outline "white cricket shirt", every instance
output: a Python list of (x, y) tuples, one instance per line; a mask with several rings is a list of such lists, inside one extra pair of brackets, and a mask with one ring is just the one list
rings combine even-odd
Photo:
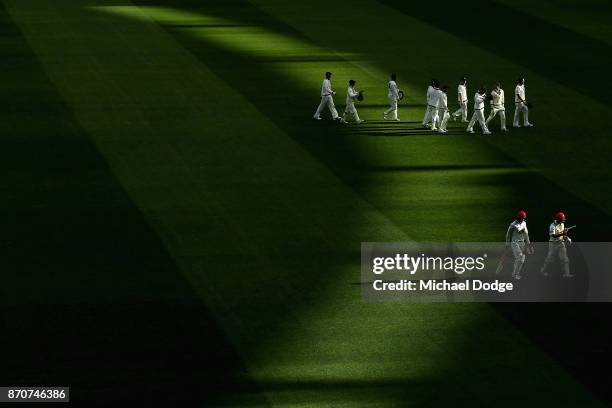
[(460, 85), (462, 84), (458, 85), (458, 100), (460, 103), (463, 102), (467, 102), (467, 89), (465, 85)]
[[(525, 86), (523, 85), (517, 85), (515, 89), (515, 102), (521, 102), (521, 100), (525, 100)], [(519, 97), (520, 95), (520, 99)]]
[(322, 84), (321, 95), (322, 96), (326, 96), (331, 95), (333, 91), (332, 92), (331, 85), (331, 81), (328, 79), (324, 79)]

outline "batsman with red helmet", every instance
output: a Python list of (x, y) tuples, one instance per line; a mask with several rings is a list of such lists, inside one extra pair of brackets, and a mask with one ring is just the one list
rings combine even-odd
[(565, 226), (566, 217), (565, 213), (560, 211), (555, 216), (554, 220), (549, 227), (549, 248), (547, 256), (541, 268), (541, 272), (544, 276), (548, 276), (547, 270), (548, 266), (552, 263), (555, 258), (559, 259), (563, 273), (563, 278), (570, 278), (574, 276), (570, 272), (569, 263), (569, 259), (567, 252), (566, 244), (570, 244), (571, 240), (567, 234), (568, 229)]
[(514, 263), (512, 277), (518, 280), (521, 278), (520, 273), (526, 258), (525, 253), (530, 250), (531, 246), (526, 220), (527, 218), (527, 214), (523, 209), (517, 212), (515, 220), (509, 225), (506, 235), (506, 245), (511, 248), (514, 259)]

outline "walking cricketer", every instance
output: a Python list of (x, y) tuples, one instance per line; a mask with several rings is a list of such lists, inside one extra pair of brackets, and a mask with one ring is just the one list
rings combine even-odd
[(553, 221), (549, 227), (549, 246), (547, 256), (541, 268), (541, 273), (545, 276), (549, 275), (547, 271), (548, 268), (555, 258), (560, 261), (564, 279), (575, 277), (570, 272), (569, 258), (567, 254), (566, 244), (571, 244), (571, 240), (567, 233), (568, 230), (565, 226), (566, 217), (564, 212), (558, 212), (555, 216)]
[(332, 90), (331, 86), (331, 82), (332, 72), (326, 72), (325, 77), (322, 84), (321, 93), (321, 101), (314, 115), (314, 119), (321, 120), (320, 115), (323, 109), (327, 106), (329, 109), (332, 116), (333, 120), (341, 120), (338, 114), (334, 104), (333, 97), (336, 93)]
[(529, 122), (528, 117), (529, 110), (528, 105), (526, 100), (525, 83), (525, 78), (520, 78), (517, 82), (515, 89), (515, 108), (513, 126), (517, 128), (520, 127), (519, 120), (520, 122), (520, 113), (523, 112), (524, 126), (527, 127), (531, 127), (534, 125)]
[(532, 251), (526, 222), (527, 214), (523, 209), (517, 212), (515, 220), (511, 222), (506, 233), (506, 246), (511, 249), (514, 259), (512, 277), (517, 280), (521, 279), (520, 273), (526, 258), (525, 254)]
[(440, 118), (439, 133), (447, 133), (447, 124), (450, 117), (448, 106), (447, 94), (448, 90), (448, 86), (444, 85), (441, 89), (441, 94), (439, 98), (438, 105), (438, 115), (441, 119)]
[(349, 84), (347, 91), (346, 104), (345, 113), (344, 111), (343, 120), (346, 121), (348, 113), (352, 115), (356, 123), (359, 124), (364, 122), (359, 116), (355, 106), (355, 100), (359, 97), (360, 93), (354, 89), (355, 85), (356, 85), (356, 81), (350, 79)]
[(500, 85), (500, 83), (496, 83), (494, 89), (490, 92), (491, 98), (491, 110), (486, 122), (487, 128), (489, 124), (499, 113), (501, 124), (501, 131), (509, 131), (506, 127), (506, 121), (504, 101), (504, 92)]
[(484, 112), (484, 108), (486, 96), (486, 88), (483, 87), (478, 90), (474, 97), (474, 112), (466, 130), (469, 133), (474, 133), (473, 127), (476, 121), (478, 121), (483, 131), (483, 134), (489, 134), (491, 133), (488, 129), (485, 122)]
[(426, 96), (427, 100), (427, 107), (422, 124), (424, 128), (430, 128), (429, 122), (432, 121), (432, 130), (436, 130), (435, 127), (437, 119), (438, 105), (438, 100), (439, 96), (437, 91), (439, 90), (439, 81), (436, 79), (432, 79), (431, 84), (428, 88)]
[(389, 114), (391, 114), (390, 119), (397, 121), (401, 121), (398, 117), (398, 108), (399, 90), (398, 86), (396, 82), (396, 74), (391, 74), (391, 78), (388, 84), (388, 92), (389, 108), (383, 114), (383, 119), (387, 119)]
[(468, 108), (467, 87), (467, 78), (463, 77), (460, 81), (458, 87), (457, 94), (458, 92), (458, 97), (459, 109), (453, 113), (453, 120), (456, 120), (460, 115), (463, 123), (468, 123), (467, 117), (468, 113)]

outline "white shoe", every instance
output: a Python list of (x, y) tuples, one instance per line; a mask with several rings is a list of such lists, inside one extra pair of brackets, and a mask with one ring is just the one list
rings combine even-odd
[(398, 122), (400, 122), (400, 119), (398, 118), (393, 119)]
[(491, 132), (487, 130), (482, 132), (484, 133), (482, 134), (488, 134), (486, 135), (491, 134)]
[(360, 124), (364, 122), (364, 120), (359, 119), (361, 120), (359, 120), (355, 123)]
[(518, 125), (513, 125), (514, 128), (519, 128), (522, 126)]
[(466, 132), (468, 133), (472, 133), (470, 134), (476, 133), (471, 129), (467, 129)]
[(319, 116), (314, 116), (313, 118), (316, 120), (321, 120), (321, 117)]
[(452, 118), (453, 121), (456, 121), (457, 120), (457, 116), (453, 115)]
[(383, 120), (386, 120), (387, 119), (387, 115), (384, 111), (383, 113), (382, 117), (383, 115)]
[(529, 124), (525, 124), (524, 127), (531, 127), (535, 126), (531, 123), (527, 123)]
[(433, 131), (437, 131), (438, 129), (436, 127), (432, 127), (431, 130)]
[(442, 133), (447, 133), (448, 131), (443, 129), (439, 129), (439, 132)]

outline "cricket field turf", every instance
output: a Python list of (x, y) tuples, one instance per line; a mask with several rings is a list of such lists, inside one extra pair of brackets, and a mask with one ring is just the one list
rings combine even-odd
[[(351, 2), (256, 0), (3, 0), (0, 7), (3, 105), (0, 122), (5, 256), (2, 302), (4, 312), (2, 385), (69, 385), (75, 406), (283, 407), (542, 406), (569, 407), (604, 406), (610, 402), (609, 379), (595, 374), (612, 360), (609, 306), (602, 304), (473, 304), (371, 303), (362, 301), (359, 279), (359, 250), (361, 241), (500, 241), (517, 208), (529, 211), (531, 239), (545, 241), (552, 214), (562, 208), (579, 227), (579, 241), (608, 241), (612, 222), (611, 146), (612, 84), (604, 79), (612, 64), (612, 5), (602, 1), (476, 1), (463, 3), (356, 0)], [(513, 120), (512, 92), (517, 77), (525, 76), (535, 127), (499, 132), (499, 118), (492, 124), (493, 135), (467, 134), (463, 125), (450, 121), (448, 135), (421, 129), (426, 87), (433, 76), (450, 85), (449, 104), (454, 111), (456, 82), (467, 74), (469, 100), (479, 85), (500, 81), (506, 90), (508, 124)], [(348, 79), (365, 91), (365, 100), (357, 106), (363, 125), (313, 120), (324, 72), (332, 70), (336, 105), (342, 114)], [(392, 71), (406, 96), (399, 106), (400, 123), (381, 120), (387, 106), (386, 83)]]

